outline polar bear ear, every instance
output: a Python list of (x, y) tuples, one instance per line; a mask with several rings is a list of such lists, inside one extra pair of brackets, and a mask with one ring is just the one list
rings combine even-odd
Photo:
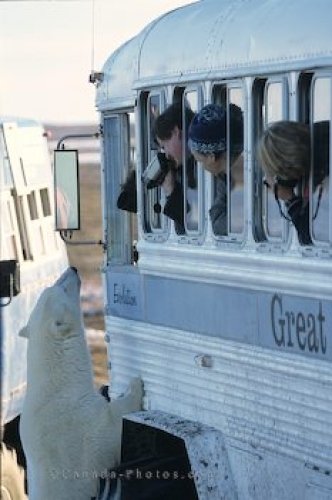
[(28, 326), (23, 327), (19, 332), (18, 335), (21, 337), (25, 338), (29, 338), (29, 331)]

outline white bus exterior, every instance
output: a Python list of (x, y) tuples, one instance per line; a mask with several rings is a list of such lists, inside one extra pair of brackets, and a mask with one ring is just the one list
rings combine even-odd
[[(328, 0), (246, 0), (201, 0), (163, 15), (113, 53), (104, 65), (96, 99), (103, 131), (102, 154), (103, 204), (106, 251), (103, 272), (112, 395), (121, 394), (130, 376), (142, 375), (145, 389), (144, 411), (130, 420), (184, 438), (191, 467), (196, 471), (195, 488), (199, 499), (332, 499), (332, 181), (328, 171), (317, 217), (311, 219), (312, 245), (301, 246), (291, 223), (281, 218), (275, 204), (263, 184), (261, 170), (255, 158), (255, 144), (266, 123), (282, 119), (298, 120), (310, 124), (332, 118), (332, 3)], [(187, 186), (183, 196), (192, 197), (192, 211), (185, 215), (185, 234), (177, 235), (172, 221), (154, 210), (155, 203), (164, 203), (161, 189), (146, 191), (140, 179), (149, 161), (156, 152), (151, 136), (153, 112), (159, 113), (175, 100), (187, 101), (195, 112), (209, 102), (239, 105), (244, 115), (244, 165), (237, 192), (229, 191), (227, 235), (217, 236), (213, 232), (208, 213), (213, 197), (213, 178), (197, 165), (197, 188), (192, 194)], [(131, 163), (137, 170), (138, 213), (133, 215), (117, 209), (116, 200)], [(178, 428), (183, 422), (201, 428), (201, 439), (188, 440), (188, 434)], [(139, 257), (134, 266), (131, 262), (131, 244), (136, 238)], [(317, 194), (310, 190), (311, 215), (317, 205)], [(221, 478), (221, 468), (228, 473)]]
[(21, 453), (18, 429), (18, 419), (21, 412), (26, 389), (26, 361), (27, 341), (18, 336), (20, 329), (25, 326), (37, 299), (44, 288), (52, 284), (68, 265), (67, 255), (65, 246), (59, 235), (55, 231), (53, 177), (50, 157), (45, 130), (41, 124), (31, 119), (1, 117), (0, 125), (0, 261), (16, 261), (19, 267), (20, 281), (20, 291), (16, 296), (0, 299), (1, 367), (1, 472), (1, 498), (25, 499), (21, 476), (15, 463), (16, 457), (8, 448), (16, 449)]

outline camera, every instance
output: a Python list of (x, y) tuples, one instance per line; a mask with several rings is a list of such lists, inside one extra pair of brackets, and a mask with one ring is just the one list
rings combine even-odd
[(174, 161), (167, 158), (165, 154), (166, 153), (158, 152), (152, 159), (147, 166), (142, 175), (142, 180), (146, 185), (147, 189), (151, 189), (160, 186), (163, 182), (169, 170), (175, 167)]

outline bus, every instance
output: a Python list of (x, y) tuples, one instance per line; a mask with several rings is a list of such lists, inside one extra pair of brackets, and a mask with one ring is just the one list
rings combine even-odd
[(47, 139), (47, 134), (43, 126), (35, 120), (15, 117), (1, 117), (0, 125), (0, 288), (1, 380), (1, 498), (20, 500), (25, 499), (24, 472), (25, 460), (19, 436), (19, 420), (26, 390), (27, 342), (18, 336), (19, 331), (26, 325), (30, 314), (40, 294), (46, 286), (51, 285), (68, 266), (67, 254), (65, 244), (55, 230), (53, 175)]
[[(105, 255), (102, 271), (105, 297), (105, 319), (112, 398), (123, 392), (130, 377), (140, 375), (145, 387), (144, 410), (124, 418), (120, 469), (121, 498), (162, 498), (310, 500), (332, 499), (332, 207), (331, 154), (326, 165), (320, 196), (315, 188), (313, 166), (308, 190), (311, 244), (300, 245), (293, 223), (281, 217), (273, 195), (266, 187), (256, 153), (256, 142), (267, 125), (278, 120), (296, 120), (312, 126), (318, 121), (332, 122), (332, 3), (328, 0), (248, 0), (200, 0), (162, 15), (108, 57), (101, 72), (90, 75), (96, 87), (96, 107), (100, 114), (102, 159), (103, 215)], [(197, 113), (207, 103), (221, 104), (228, 109), (233, 103), (243, 111), (244, 165), (235, 173), (227, 157), (227, 178), (236, 177), (235, 187), (227, 182), (227, 233), (215, 235), (208, 214), (214, 197), (215, 179), (197, 162), (194, 166), (196, 188), (191, 188), (184, 174), (183, 197), (189, 200), (191, 209), (183, 214), (185, 230), (179, 235), (172, 220), (163, 214), (164, 196), (162, 188), (147, 189), (143, 173), (159, 151), (153, 136), (154, 119), (175, 101)], [(123, 184), (132, 168), (136, 171), (137, 213), (120, 210), (116, 203)], [(183, 123), (183, 172), (187, 170), (186, 142), (187, 130)], [(228, 126), (227, 145), (233, 140)], [(331, 150), (331, 126), (327, 149)]]

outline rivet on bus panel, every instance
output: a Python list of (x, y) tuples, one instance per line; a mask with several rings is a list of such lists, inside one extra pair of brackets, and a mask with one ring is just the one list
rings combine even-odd
[(197, 366), (205, 368), (212, 368), (213, 364), (212, 358), (210, 355), (206, 355), (206, 354), (204, 355), (199, 355), (195, 356), (195, 362)]

